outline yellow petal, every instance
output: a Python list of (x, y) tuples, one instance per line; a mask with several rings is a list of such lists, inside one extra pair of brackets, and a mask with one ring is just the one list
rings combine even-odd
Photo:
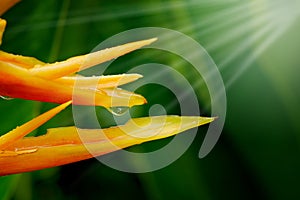
[(83, 70), (96, 65), (113, 59), (123, 55), (140, 48), (146, 45), (148, 45), (157, 40), (156, 38), (151, 39), (134, 42), (129, 43), (114, 47), (105, 49), (85, 55), (73, 57), (61, 62), (57, 62), (52, 64), (41, 65), (37, 65), (33, 68), (29, 71), (34, 75), (42, 77), (46, 79), (55, 79), (72, 74), (81, 70)]
[[(35, 66), (36, 65), (40, 64), (44, 64), (43, 62), (33, 57), (29, 57), (18, 55), (11, 54), (6, 52), (0, 51), (0, 60), (9, 63), (14, 64), (16, 66), (24, 68), (29, 69)], [(1, 30), (1, 26), (0, 28)]]
[(89, 88), (95, 88), (96, 84), (98, 89), (105, 88), (111, 88), (126, 84), (134, 81), (142, 77), (142, 75), (138, 74), (123, 74), (119, 75), (115, 75), (95, 76), (91, 77), (75, 76), (68, 76), (53, 80), (55, 82), (66, 85), (74, 86), (76, 82), (76, 87)]
[[(1, 46), (3, 34), (5, 29), (6, 23), (6, 21), (0, 18), (0, 44)], [(0, 8), (1, 10), (1, 6), (0, 4)]]
[[(168, 137), (191, 128), (212, 122), (215, 118), (197, 117), (160, 116), (156, 117), (149, 117), (133, 119), (128, 122), (124, 125), (100, 130), (77, 129), (76, 127), (69, 127), (49, 129), (47, 134), (43, 136), (22, 139), (10, 147), (7, 152), (10, 151), (9, 157), (5, 152), (0, 155), (0, 175), (4, 175), (24, 172), (57, 166), (74, 162), (113, 152), (119, 149), (149, 141)], [(13, 156), (11, 152), (15, 149), (26, 153), (24, 153)], [(81, 133), (79, 138), (78, 131)], [(33, 153), (29, 153), (31, 149)]]
[(72, 103), (70, 101), (54, 108), (45, 113), (42, 114), (28, 122), (20, 126), (5, 134), (0, 137), (0, 150), (3, 150), (12, 144), (21, 139), (26, 135), (28, 134), (46, 122), (58, 113)]

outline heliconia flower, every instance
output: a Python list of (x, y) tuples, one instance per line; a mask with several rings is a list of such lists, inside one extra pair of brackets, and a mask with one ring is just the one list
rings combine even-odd
[[(131, 119), (124, 125), (100, 129), (80, 129), (76, 127), (62, 127), (49, 129), (45, 135), (34, 137), (24, 137), (28, 134), (39, 127), (72, 103), (83, 105), (94, 105), (108, 107), (141, 105), (147, 101), (142, 96), (116, 87), (136, 80), (142, 76), (138, 74), (128, 74), (94, 77), (73, 76), (76, 72), (113, 59), (154, 42), (156, 38), (122, 45), (85, 55), (71, 58), (65, 61), (48, 64), (31, 57), (20, 56), (0, 51), (0, 95), (16, 98), (58, 103), (62, 104), (18, 127), (0, 137), (0, 176), (25, 172), (58, 166), (98, 156), (141, 143), (171, 136), (189, 129), (212, 122), (215, 118), (201, 117), (160, 116)], [(0, 0), (0, 15), (1, 15), (19, 0)], [(6, 24), (6, 20), (0, 19), (0, 45)], [(76, 84), (80, 86), (76, 90), (75, 99), (73, 91)], [(92, 95), (96, 97), (94, 101), (86, 100)]]
[[(46, 102), (63, 103), (69, 101), (73, 98), (73, 104), (86, 105), (94, 105), (107, 107), (120, 106), (127, 106), (129, 107), (146, 103), (145, 98), (137, 94), (117, 88), (119, 86), (136, 80), (142, 77), (140, 74), (126, 74), (107, 76), (96, 76), (92, 77), (74, 76), (74, 73), (79, 71), (113, 59), (154, 42), (156, 38), (133, 42), (84, 55), (70, 58), (65, 61), (48, 64), (31, 57), (20, 56), (0, 51), (0, 95), (15, 98), (19, 98)], [(0, 41), (6, 23), (4, 19), (0, 19)], [(80, 86), (76, 88), (76, 93), (73, 93), (75, 83)], [(88, 100), (91, 95), (95, 95), (93, 101)]]
[(37, 170), (66, 164), (102, 155), (127, 147), (145, 142), (168, 137), (192, 128), (208, 123), (212, 122), (215, 118), (199, 117), (160, 116), (154, 117), (148, 117), (132, 119), (124, 125), (97, 130), (98, 129), (81, 129), (74, 127), (62, 127), (49, 129), (46, 135), (35, 137), (23, 137), (32, 131), (37, 128), (51, 118), (70, 104), (72, 102), (67, 102), (37, 117), (32, 120), (0, 137), (0, 176)]

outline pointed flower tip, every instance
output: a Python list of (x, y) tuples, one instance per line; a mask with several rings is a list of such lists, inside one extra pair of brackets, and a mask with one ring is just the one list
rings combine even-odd
[(188, 129), (191, 128), (203, 125), (211, 122), (214, 121), (215, 118), (213, 117), (209, 117), (193, 116), (183, 116), (181, 117), (177, 116), (178, 123), (181, 123), (182, 128), (183, 128), (187, 127)]
[(136, 80), (142, 78), (143, 76), (143, 75), (135, 73), (131, 74), (126, 74), (126, 76), (131, 77), (131, 78)]
[(219, 117), (198, 117), (200, 122), (198, 123), (200, 123), (202, 122), (200, 121), (205, 122), (207, 121), (208, 123), (212, 122), (218, 118)]
[(71, 101), (69, 101), (56, 107), (40, 115), (26, 123), (20, 126), (19, 126), (6, 134), (1, 136), (0, 139), (0, 150), (5, 148), (9, 146), (16, 141), (21, 139), (25, 136), (45, 123), (61, 111), (71, 104)]
[(182, 127), (184, 129), (188, 129), (192, 128), (206, 124), (213, 122), (216, 118), (214, 117), (205, 117), (195, 116), (197, 117), (191, 116), (187, 116), (185, 117), (181, 117)]
[(181, 116), (154, 116), (152, 117), (136, 118), (132, 119), (122, 126), (122, 130), (125, 130), (126, 134), (143, 139), (139, 142), (151, 141), (152, 140), (160, 139), (175, 135), (179, 133), (211, 122), (215, 119), (209, 117)]
[(2, 42), (2, 40), (3, 32), (4, 32), (6, 25), (6, 20), (0, 18), (0, 46)]
[(118, 84), (115, 84), (116, 86), (125, 84), (136, 81), (137, 80), (143, 77), (142, 75), (135, 73), (131, 74), (123, 74), (121, 79), (118, 81), (115, 82)]
[(37, 118), (41, 116), (45, 116), (45, 118), (49, 119), (56, 115), (57, 114), (61, 111), (65, 109), (67, 107), (73, 102), (71, 100), (58, 106), (52, 109), (45, 113), (44, 113), (37, 117)]
[(5, 27), (6, 25), (6, 20), (0, 18), (0, 30), (3, 30), (2, 32), (3, 32)]
[[(150, 38), (152, 39), (141, 40), (133, 42), (132, 42), (125, 44), (124, 43), (124, 48), (125, 46), (127, 50), (130, 50), (127, 53), (134, 50), (138, 49), (147, 45), (149, 45), (158, 40), (157, 38)], [(123, 45), (120, 45), (122, 46), (118, 46), (121, 47), (123, 46)]]
[(146, 98), (141, 95), (133, 93), (131, 97), (129, 98), (128, 107), (132, 107), (134, 106), (146, 104), (147, 102)]
[(64, 109), (72, 103), (72, 100), (69, 101), (65, 103), (61, 104), (61, 108)]
[(220, 117), (218, 116), (214, 117), (213, 116), (214, 120), (216, 120)]
[(146, 98), (141, 95), (137, 94), (135, 94), (134, 103), (133, 105), (142, 105), (148, 103), (146, 99)]
[(158, 40), (158, 38), (152, 38), (144, 41), (148, 44), (150, 44)]

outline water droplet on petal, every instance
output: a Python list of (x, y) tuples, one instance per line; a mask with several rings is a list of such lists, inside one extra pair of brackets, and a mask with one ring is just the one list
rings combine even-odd
[(1, 96), (0, 94), (0, 98), (4, 99), (5, 100), (10, 100), (15, 99), (10, 97), (5, 96)]
[(121, 116), (125, 114), (129, 109), (129, 107), (121, 106), (117, 107), (112, 107), (108, 108), (108, 112), (109, 111), (113, 114), (117, 116)]

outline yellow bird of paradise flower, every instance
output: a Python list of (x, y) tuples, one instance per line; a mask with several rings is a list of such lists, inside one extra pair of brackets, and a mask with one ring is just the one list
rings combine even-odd
[[(126, 44), (85, 55), (71, 58), (65, 61), (48, 64), (31, 57), (16, 55), (0, 51), (0, 95), (5, 96), (30, 100), (59, 103), (60, 105), (5, 134), (0, 137), (0, 176), (25, 172), (62, 165), (98, 156), (141, 143), (171, 136), (197, 126), (212, 122), (215, 118), (205, 117), (196, 117), (162, 116), (131, 119), (124, 125), (98, 130), (80, 129), (74, 126), (70, 127), (62, 127), (49, 129), (45, 135), (34, 137), (24, 137), (28, 134), (46, 122), (72, 103), (82, 105), (94, 105), (106, 107), (119, 106), (132, 106), (146, 103), (146, 99), (140, 95), (120, 89), (116, 90), (118, 86), (134, 81), (143, 76), (136, 74), (126, 74), (96, 77), (86, 77), (72, 76), (76, 72), (113, 59), (154, 42), (156, 38)], [(1, 0), (0, 5), (0, 15), (17, 2), (17, 0)], [(0, 45), (6, 24), (6, 20), (0, 19)], [(73, 97), (73, 91), (75, 82), (79, 82), (81, 86), (75, 99)], [(87, 101), (85, 97), (92, 93), (95, 95), (95, 102)], [(137, 133), (143, 133), (148, 132), (149, 137), (138, 137)], [(96, 80), (98, 84), (96, 89), (90, 87)]]

